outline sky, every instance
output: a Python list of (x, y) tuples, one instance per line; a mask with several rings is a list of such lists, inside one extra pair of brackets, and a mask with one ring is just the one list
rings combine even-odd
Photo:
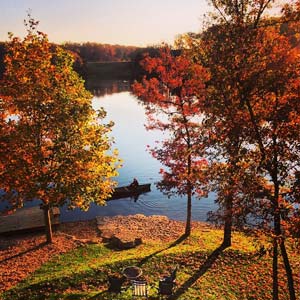
[(202, 26), (203, 15), (210, 10), (206, 0), (93, 0), (0, 0), (0, 10), (1, 14), (0, 23), (0, 41), (6, 41), (8, 38), (8, 32), (12, 32), (16, 36), (23, 37), (26, 33), (23, 21), (27, 15), (29, 9), (33, 18), (40, 21), (38, 29), (47, 34), (51, 42), (62, 43), (70, 41), (73, 42), (91, 42), (126, 45), (141, 46), (146, 46), (159, 44), (165, 42), (172, 44), (177, 35), (187, 32), (196, 32), (200, 30)]

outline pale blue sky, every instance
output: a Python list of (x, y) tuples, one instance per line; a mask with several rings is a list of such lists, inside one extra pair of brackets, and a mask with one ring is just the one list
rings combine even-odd
[(199, 31), (202, 25), (203, 14), (207, 13), (210, 9), (206, 0), (92, 0), (0, 0), (0, 10), (1, 14), (0, 23), (0, 41), (7, 41), (7, 33), (12, 32), (17, 36), (23, 37), (25, 33), (23, 23), (27, 10), (31, 9), (33, 17), (41, 22), (38, 29), (48, 34), (50, 41), (61, 43), (66, 41), (81, 42), (94, 42), (114, 44), (143, 46), (165, 42), (172, 43), (176, 35), (190, 31)]

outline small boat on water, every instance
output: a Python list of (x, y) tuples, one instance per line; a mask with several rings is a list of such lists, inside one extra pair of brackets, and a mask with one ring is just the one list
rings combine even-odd
[[(38, 204), (38, 206), (17, 209), (13, 214), (0, 215), (0, 235), (14, 232), (23, 231), (30, 231), (39, 229), (43, 229), (45, 227), (43, 211)], [(123, 198), (129, 197), (133, 197), (137, 198), (140, 194), (152, 191), (151, 190), (151, 184), (140, 184), (142, 185), (132, 186), (117, 187), (114, 192), (111, 198), (106, 201)], [(51, 213), (52, 225), (57, 225), (60, 223), (59, 219), (60, 213), (60, 209), (57, 207), (53, 207)]]
[(106, 201), (129, 197), (134, 197), (139, 195), (143, 193), (150, 192), (151, 190), (151, 184), (140, 184), (136, 186), (129, 186), (119, 187), (115, 188), (115, 190), (111, 198)]

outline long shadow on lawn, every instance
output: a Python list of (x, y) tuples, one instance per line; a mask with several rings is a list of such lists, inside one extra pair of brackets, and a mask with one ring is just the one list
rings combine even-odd
[(3, 263), (10, 260), (15, 258), (20, 257), (35, 250), (41, 249), (42, 248), (46, 245), (48, 244), (45, 242), (43, 242), (41, 243), (40, 244), (36, 246), (19, 253), (16, 254), (12, 256), (6, 258), (0, 261), (0, 263)]
[(108, 293), (108, 290), (103, 290), (105, 291), (102, 291), (93, 296), (87, 299), (92, 300), (96, 300), (103, 299), (103, 295)]
[(174, 300), (178, 299), (181, 295), (185, 293), (185, 291), (195, 283), (201, 276), (205, 274), (205, 272), (209, 269), (226, 247), (225, 247), (221, 245), (210, 254), (210, 255), (197, 272), (195, 272), (193, 276), (188, 279), (174, 294), (168, 297), (168, 300)]
[[(53, 278), (44, 277), (43, 279), (34, 283), (27, 283), (25, 282), (23, 286), (16, 286), (9, 290), (5, 292), (5, 297), (2, 299), (50, 299), (46, 294), (53, 295), (63, 295), (68, 290), (70, 290), (66, 293), (72, 293), (72, 295), (66, 297), (66, 299), (72, 300), (85, 298), (82, 296), (86, 290), (86, 286), (94, 286), (96, 290), (99, 289), (105, 288), (106, 282), (106, 275), (99, 272), (95, 269), (91, 269), (77, 273), (73, 271), (70, 275), (60, 276)], [(101, 298), (99, 295), (107, 293), (107, 289), (98, 293), (100, 298), (98, 299), (107, 299), (105, 298)], [(73, 294), (74, 291), (78, 291), (78, 294)], [(54, 299), (63, 299), (58, 296), (58, 297)]]
[(140, 267), (144, 264), (150, 259), (160, 253), (171, 248), (176, 246), (185, 240), (188, 236), (189, 235), (184, 234), (181, 236), (175, 241), (167, 247), (157, 251), (143, 258), (143, 259), (136, 265)]

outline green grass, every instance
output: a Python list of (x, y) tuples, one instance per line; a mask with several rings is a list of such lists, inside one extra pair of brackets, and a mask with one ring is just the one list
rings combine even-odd
[[(222, 233), (219, 229), (208, 232), (194, 231), (190, 237), (179, 242), (167, 244), (157, 243), (145, 243), (134, 249), (118, 251), (109, 248), (102, 244), (96, 245), (88, 245), (54, 258), (21, 283), (2, 295), (3, 300), (26, 299), (62, 299), (66, 300), (85, 299), (132, 299), (130, 287), (126, 289), (119, 295), (110, 294), (107, 290), (107, 274), (112, 273), (118, 273), (125, 267), (131, 265), (139, 265), (143, 270), (143, 274), (150, 284), (150, 299), (158, 299), (157, 290), (158, 280), (161, 275), (176, 265), (179, 267), (177, 275), (177, 285), (175, 291), (175, 299), (232, 300), (264, 300), (271, 299), (272, 286), (271, 269), (272, 258), (267, 255), (260, 258), (256, 255), (259, 244), (255, 240), (240, 233), (233, 233), (233, 246), (222, 252), (209, 268), (205, 268), (209, 256), (220, 244), (222, 240)], [(285, 272), (280, 261), (280, 299), (288, 299)], [(291, 259), (295, 274), (299, 274), (300, 268), (300, 258), (291, 251)], [(299, 286), (299, 278), (295, 277), (295, 287)], [(298, 290), (297, 300), (300, 295)]]

